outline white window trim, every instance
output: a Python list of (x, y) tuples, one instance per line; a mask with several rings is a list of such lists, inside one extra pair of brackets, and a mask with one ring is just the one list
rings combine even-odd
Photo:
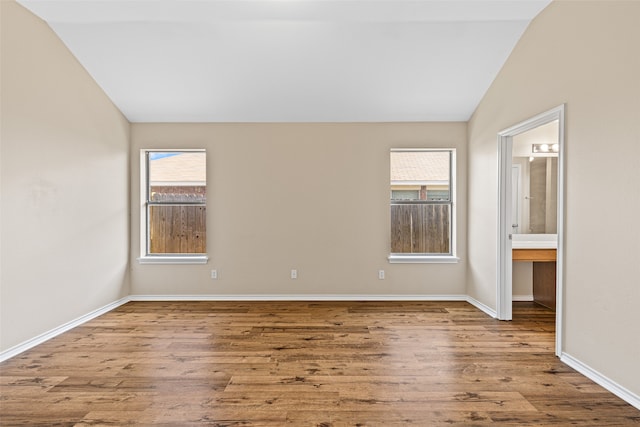
[(206, 264), (208, 261), (208, 256), (199, 254), (197, 255), (182, 255), (178, 256), (164, 255), (150, 255), (142, 256), (137, 259), (140, 264)]
[(388, 258), (389, 263), (443, 263), (441, 264), (450, 263), (458, 263), (461, 259), (457, 257), (452, 255), (433, 255), (419, 254), (413, 255), (409, 254), (405, 255), (397, 254), (391, 254)]
[(441, 263), (457, 263), (461, 260), (457, 255), (457, 205), (456, 201), (457, 193), (457, 181), (456, 148), (392, 148), (391, 152), (419, 152), (446, 151), (451, 153), (451, 181), (449, 186), (450, 190), (451, 204), (451, 254), (407, 254), (391, 253), (388, 257), (388, 263), (432, 263), (436, 264)]
[(206, 149), (175, 149), (153, 148), (140, 149), (140, 204), (139, 208), (140, 216), (140, 255), (136, 260), (141, 264), (206, 264), (209, 258), (207, 254), (147, 254), (147, 218), (146, 207), (147, 177), (147, 172), (146, 153), (150, 152), (165, 151), (194, 152), (206, 152)]

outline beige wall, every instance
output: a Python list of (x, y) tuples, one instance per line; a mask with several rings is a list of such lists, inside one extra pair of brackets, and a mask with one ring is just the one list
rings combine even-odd
[[(208, 157), (208, 265), (139, 265), (135, 259), (139, 254), (139, 209), (132, 209), (132, 294), (302, 295), (307, 294), (340, 295), (465, 295), (466, 267), (466, 123), (394, 124), (132, 124), (132, 206), (140, 206), (139, 160), (141, 148), (206, 148)], [(458, 177), (458, 253), (462, 260), (459, 264), (389, 264), (387, 260), (390, 245), (389, 182), (389, 154), (390, 148), (457, 148)], [(219, 280), (211, 280), (209, 271), (218, 268)], [(299, 279), (289, 279), (290, 269), (298, 269)], [(378, 269), (386, 269), (386, 280), (378, 280)]]
[(129, 124), (46, 24), (12, 1), (1, 1), (1, 8), (1, 170), (1, 202), (0, 350), (5, 350), (128, 295), (128, 142)]
[(555, 1), (533, 21), (480, 104), (469, 124), (469, 257), (468, 294), (495, 308), (497, 240), (497, 131), (566, 102), (566, 166), (565, 343), (562, 350), (636, 394), (640, 394), (640, 342), (637, 338), (640, 321), (640, 224), (637, 220), (640, 215), (640, 29), (640, 2), (628, 1)]

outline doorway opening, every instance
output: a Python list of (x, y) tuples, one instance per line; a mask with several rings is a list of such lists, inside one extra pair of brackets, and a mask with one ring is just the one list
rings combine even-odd
[(499, 198), (497, 316), (499, 320), (512, 320), (512, 301), (532, 298), (536, 302), (556, 311), (556, 354), (560, 356), (562, 347), (564, 208), (564, 104), (502, 131), (498, 134), (499, 150)]

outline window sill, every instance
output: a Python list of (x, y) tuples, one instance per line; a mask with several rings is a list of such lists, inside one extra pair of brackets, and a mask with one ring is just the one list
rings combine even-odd
[(208, 256), (204, 255), (199, 256), (143, 256), (137, 259), (140, 264), (206, 264), (208, 261)]
[(451, 263), (458, 263), (460, 260), (460, 258), (454, 256), (448, 255), (441, 256), (435, 255), (436, 256), (428, 255), (391, 255), (388, 257), (389, 263), (436, 263), (440, 264)]

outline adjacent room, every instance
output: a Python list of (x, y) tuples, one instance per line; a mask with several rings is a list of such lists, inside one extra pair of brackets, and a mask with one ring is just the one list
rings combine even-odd
[(485, 0), (379, 0), (121, 1), (7, 0), (1, 2), (0, 139), (0, 425), (460, 425), (638, 425), (640, 419), (640, 125), (640, 1)]

